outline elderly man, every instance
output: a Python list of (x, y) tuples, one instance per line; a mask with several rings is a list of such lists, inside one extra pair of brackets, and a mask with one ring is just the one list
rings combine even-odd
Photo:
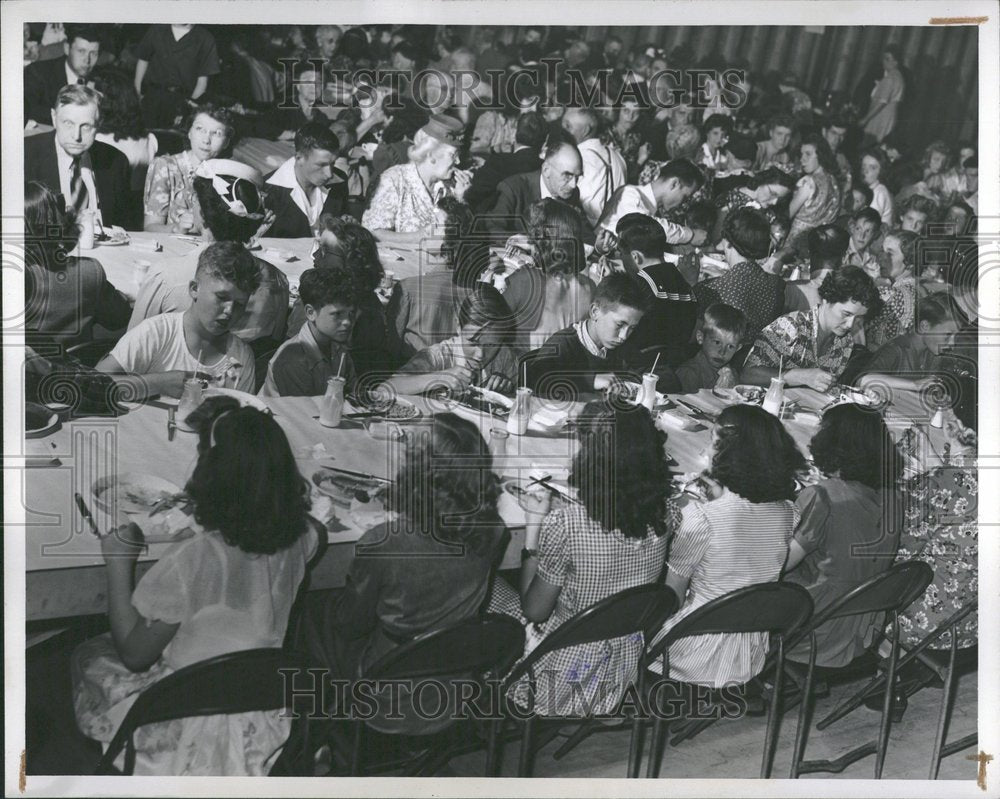
[(608, 201), (617, 190), (625, 184), (626, 164), (618, 150), (601, 142), (599, 135), (599, 123), (596, 114), (589, 109), (574, 108), (567, 110), (562, 119), (563, 130), (570, 135), (575, 142), (582, 158), (583, 174), (579, 184), (580, 201), (587, 219), (592, 226), (598, 222)]
[(336, 136), (323, 123), (309, 122), (301, 127), (295, 135), (295, 154), (267, 177), (268, 204), (275, 215), (275, 220), (267, 232), (268, 236), (282, 238), (310, 238), (321, 214), (330, 213), (338, 216), (346, 212), (347, 196), (346, 174), (333, 166), (339, 155), (340, 145)]
[(583, 164), (580, 153), (576, 146), (566, 141), (549, 148), (540, 170), (514, 175), (501, 181), (497, 188), (497, 199), (489, 215), (488, 226), (492, 232), (504, 238), (511, 233), (524, 231), (527, 226), (530, 206), (542, 199), (552, 197), (567, 203), (582, 212), (577, 184), (583, 173)]
[[(700, 188), (704, 181), (702, 172), (688, 159), (675, 159), (663, 167), (654, 181), (642, 186), (628, 185), (621, 187), (607, 203), (599, 225), (614, 234), (620, 220), (626, 215), (638, 213), (653, 217), (678, 206), (688, 197)], [(703, 244), (706, 238), (706, 231), (693, 229), (664, 219), (656, 218), (666, 236), (666, 244)]]
[(89, 77), (100, 56), (100, 46), (99, 35), (95, 27), (87, 25), (66, 25), (67, 38), (63, 45), (65, 57), (36, 62), (24, 68), (24, 96), (25, 124), (31, 119), (38, 124), (48, 124), (59, 90), (67, 84), (94, 86)]
[(340, 27), (335, 25), (320, 25), (315, 28), (314, 35), (317, 56), (328, 61), (332, 59), (336, 51), (342, 35), (342, 31)]
[(126, 156), (114, 147), (95, 140), (99, 119), (99, 94), (87, 86), (74, 84), (65, 86), (58, 92), (50, 117), (55, 131), (27, 137), (24, 141), (25, 181), (37, 181), (63, 197), (66, 209), (78, 214), (91, 210), (99, 223), (139, 229), (138, 220), (141, 209), (127, 207), (130, 193), (130, 168)]

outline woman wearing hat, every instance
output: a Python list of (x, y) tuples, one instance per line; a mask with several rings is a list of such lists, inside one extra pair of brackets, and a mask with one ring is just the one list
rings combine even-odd
[(462, 201), (471, 181), (471, 173), (455, 169), (464, 129), (459, 121), (443, 115), (435, 115), (415, 134), (413, 146), (408, 151), (408, 163), (391, 167), (384, 172), (363, 216), (362, 224), (374, 233), (379, 240), (386, 243), (414, 244), (432, 232), (437, 219), (437, 201), (449, 194)]

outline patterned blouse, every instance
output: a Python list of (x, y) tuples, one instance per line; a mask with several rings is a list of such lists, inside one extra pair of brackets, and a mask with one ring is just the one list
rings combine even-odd
[[(977, 526), (978, 476), (974, 460), (965, 461), (960, 455), (950, 465), (937, 467), (928, 473), (916, 477), (905, 486), (909, 501), (896, 561), (922, 560), (934, 568), (934, 579), (924, 594), (900, 614), (900, 633), (903, 644), (913, 645), (978, 595), (978, 530)], [(960, 649), (978, 644), (978, 616), (974, 611), (959, 624), (957, 645)], [(948, 631), (930, 646), (934, 649), (948, 649), (952, 641)]]
[(854, 344), (852, 333), (831, 338), (828, 348), (820, 354), (817, 350), (818, 330), (818, 306), (807, 311), (798, 311), (778, 317), (760, 333), (747, 359), (745, 367), (778, 368), (783, 357), (784, 369), (799, 368), (820, 368), (838, 377), (844, 370), (851, 356)]
[(840, 207), (840, 190), (836, 178), (819, 169), (813, 173), (799, 179), (795, 190), (806, 190), (808, 197), (792, 221), (789, 237), (790, 242), (808, 230), (835, 221)]
[(434, 223), (436, 206), (433, 198), (420, 177), (414, 164), (406, 163), (386, 169), (382, 174), (362, 219), (362, 225), (370, 230), (388, 230), (403, 233), (419, 232)]
[(198, 203), (193, 191), (193, 174), (198, 165), (189, 151), (185, 151), (179, 154), (159, 156), (153, 160), (146, 177), (144, 192), (144, 215), (162, 217), (169, 223), (176, 223), (181, 215), (187, 213), (194, 215)]
[(911, 332), (914, 328), (917, 285), (915, 276), (909, 273), (901, 276), (890, 286), (880, 289), (880, 295), (884, 304), (880, 314), (865, 323), (866, 343), (870, 349), (876, 348), (901, 335)]
[[(542, 638), (581, 611), (620, 591), (656, 581), (662, 571), (670, 538), (680, 521), (679, 510), (671, 502), (667, 509), (667, 533), (658, 538), (651, 530), (644, 539), (627, 538), (617, 529), (609, 531), (590, 518), (583, 506), (575, 505), (552, 511), (545, 518), (540, 529), (538, 576), (549, 584), (561, 588), (554, 611), (540, 631)], [(534, 667), (537, 679), (536, 708), (541, 715), (581, 715), (588, 702), (594, 702), (594, 713), (607, 713), (614, 710), (628, 685), (634, 680), (643, 637), (636, 635), (558, 650), (543, 657)], [(525, 679), (510, 689), (519, 703), (527, 705), (528, 685)]]

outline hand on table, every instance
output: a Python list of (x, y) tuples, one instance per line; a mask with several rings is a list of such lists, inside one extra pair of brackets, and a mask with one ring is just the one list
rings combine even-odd
[(195, 226), (193, 214), (189, 212), (183, 212), (178, 218), (177, 222), (171, 227), (171, 232), (175, 234), (191, 234)]
[(450, 388), (457, 391), (463, 391), (472, 384), (474, 373), (472, 366), (465, 364), (459, 364), (438, 373), (443, 382)]
[(482, 388), (502, 394), (511, 394), (515, 391), (513, 381), (503, 375), (494, 373), (489, 375), (482, 386)]
[(836, 378), (831, 374), (821, 369), (815, 368), (803, 368), (801, 369), (790, 369), (786, 374), (786, 382), (790, 385), (802, 385), (821, 392), (827, 392), (836, 382)]

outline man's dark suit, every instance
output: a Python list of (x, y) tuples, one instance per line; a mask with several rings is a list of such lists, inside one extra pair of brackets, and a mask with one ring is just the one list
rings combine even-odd
[(60, 89), (67, 84), (66, 67), (66, 57), (34, 62), (24, 68), (24, 99), (25, 123), (30, 120), (47, 125), (51, 125), (51, 111), (55, 105), (56, 97)]
[[(269, 237), (282, 238), (311, 238), (315, 234), (306, 216), (291, 197), (292, 189), (272, 184), (267, 184), (265, 180), (265, 190), (267, 194), (267, 208), (275, 213), (275, 220), (265, 235)], [(340, 180), (331, 185), (321, 213), (330, 213), (336, 216), (346, 214), (348, 194), (346, 181)]]
[[(501, 181), (497, 188), (497, 201), (487, 216), (488, 227), (492, 234), (504, 237), (516, 233), (527, 232), (530, 206), (541, 200), (541, 171), (536, 171), (514, 175)], [(563, 201), (583, 214), (578, 188), (573, 193), (568, 200)]]
[(540, 165), (539, 152), (537, 148), (527, 147), (513, 153), (495, 153), (488, 156), (483, 165), (475, 173), (470, 187), (465, 196), (466, 203), (477, 213), (490, 211), (496, 199), (496, 191), (500, 182), (512, 176), (538, 170)]
[[(102, 220), (105, 225), (118, 225), (130, 230), (141, 230), (141, 208), (132, 208), (130, 202), (130, 167), (126, 156), (116, 148), (96, 140), (88, 151), (90, 157)], [(56, 152), (55, 131), (25, 137), (24, 143), (25, 181), (36, 181), (45, 185), (58, 196), (62, 193)]]

